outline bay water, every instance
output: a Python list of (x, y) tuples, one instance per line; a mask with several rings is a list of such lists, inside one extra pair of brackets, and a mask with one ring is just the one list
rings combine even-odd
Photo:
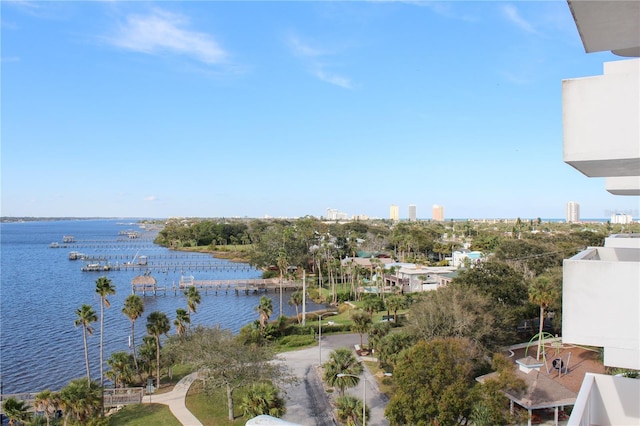
[[(116, 294), (108, 297), (111, 307), (105, 309), (104, 330), (104, 360), (115, 351), (130, 351), (131, 321), (121, 313), (124, 301), (131, 292), (131, 283), (134, 278), (145, 273), (145, 268), (131, 268), (99, 272), (81, 271), (87, 262), (80, 260), (69, 260), (69, 252), (77, 251), (89, 256), (102, 257), (113, 266), (127, 262), (138, 263), (141, 256), (147, 256), (149, 265), (157, 265), (149, 271), (159, 284), (168, 288), (166, 294), (144, 295), (145, 314), (135, 322), (135, 341), (137, 346), (146, 332), (146, 316), (153, 311), (166, 312), (172, 325), (177, 307), (186, 309), (187, 301), (182, 291), (174, 292), (171, 288), (178, 285), (182, 276), (192, 276), (197, 280), (222, 280), (260, 278), (262, 272), (246, 264), (213, 258), (208, 254), (195, 254), (169, 250), (151, 243), (159, 229), (141, 228), (135, 219), (83, 219), (79, 220), (52, 220), (0, 223), (0, 393), (38, 392), (44, 389), (59, 390), (72, 379), (86, 376), (85, 367), (82, 327), (75, 327), (76, 311), (83, 304), (92, 305), (99, 318), (101, 301), (95, 291), (96, 279), (105, 275), (116, 288)], [(273, 300), (273, 320), (280, 313), (280, 294), (276, 292), (254, 294), (201, 291), (201, 303), (192, 317), (192, 325), (219, 326), (237, 333), (241, 327), (258, 319), (255, 309), (264, 294)], [(96, 380), (99, 376), (99, 349), (100, 321), (94, 323), (95, 333), (88, 338), (91, 374)], [(282, 295), (284, 315), (295, 315), (295, 307), (288, 304), (290, 292), (286, 291)], [(307, 303), (307, 312), (323, 309), (322, 305)], [(75, 241), (64, 246), (63, 236), (73, 236)], [(136, 232), (136, 238), (128, 238), (126, 232)], [(50, 248), (51, 242), (58, 242), (59, 248)], [(173, 325), (170, 334), (176, 333)]]

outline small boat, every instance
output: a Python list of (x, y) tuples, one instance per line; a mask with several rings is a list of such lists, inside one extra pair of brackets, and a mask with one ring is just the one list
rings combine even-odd
[(83, 259), (87, 256), (85, 254), (77, 252), (78, 251), (73, 251), (69, 253), (69, 260), (74, 260)]
[(63, 236), (63, 243), (74, 243), (75, 241), (75, 237), (73, 236)]
[(97, 263), (93, 264), (88, 264), (82, 267), (81, 269), (82, 271), (95, 272), (108, 271), (112, 268), (108, 265), (104, 265)]
[(60, 246), (61, 245), (57, 242), (51, 242), (49, 246), (51, 248), (59, 248)]

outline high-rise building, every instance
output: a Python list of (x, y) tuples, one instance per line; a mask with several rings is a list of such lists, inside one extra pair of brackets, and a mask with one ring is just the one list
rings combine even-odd
[(579, 206), (578, 202), (571, 201), (567, 203), (566, 208), (566, 222), (569, 223), (576, 223), (580, 221)]
[(416, 221), (417, 219), (416, 210), (416, 206), (414, 205), (409, 205), (408, 208), (409, 217), (409, 221)]
[(438, 221), (440, 222), (444, 221), (444, 207), (440, 205), (433, 205), (432, 212), (432, 216), (434, 221)]
[(390, 220), (397, 221), (399, 221), (399, 207), (396, 205), (391, 205), (390, 208)]

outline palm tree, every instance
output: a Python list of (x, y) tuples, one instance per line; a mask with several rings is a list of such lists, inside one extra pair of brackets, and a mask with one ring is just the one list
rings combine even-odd
[(191, 312), (196, 313), (197, 311), (197, 307), (201, 302), (201, 296), (199, 290), (195, 287), (191, 285), (184, 293), (187, 298), (187, 305), (189, 317), (190, 317)]
[(59, 394), (48, 389), (45, 389), (35, 395), (35, 409), (44, 413), (46, 420), (47, 426), (49, 426), (51, 417), (56, 413), (60, 406), (60, 399)]
[(282, 297), (283, 293), (282, 294), (283, 288), (282, 290), (283, 284), (283, 277), (284, 273), (287, 269), (288, 265), (288, 261), (284, 247), (279, 252), (277, 259), (277, 264), (280, 274), (279, 284), (280, 306), (279, 305), (280, 312), (280, 316), (284, 315), (283, 314), (283, 301)]
[(146, 335), (142, 337), (142, 342), (139, 348), (139, 352), (140, 372), (145, 371), (149, 377), (153, 376), (154, 363), (156, 358), (156, 351), (155, 340), (153, 336)]
[(116, 387), (124, 387), (131, 382), (134, 375), (134, 367), (132, 355), (123, 351), (112, 353), (110, 357), (106, 362), (111, 369), (104, 374), (111, 380), (112, 380)]
[(102, 388), (97, 382), (93, 381), (88, 382), (82, 379), (78, 380), (73, 380), (60, 391), (60, 405), (65, 414), (65, 426), (70, 418), (76, 424), (86, 424), (89, 419), (97, 417), (101, 413), (102, 399)]
[(75, 321), (75, 327), (82, 325), (83, 329), (83, 336), (85, 356), (85, 360), (87, 376), (87, 381), (90, 382), (91, 381), (90, 374), (89, 361), (87, 341), (87, 335), (93, 335), (94, 330), (90, 323), (96, 322), (98, 319), (95, 310), (89, 305), (83, 304), (80, 308), (76, 310), (77, 317)]
[(558, 298), (559, 292), (550, 279), (544, 276), (539, 276), (529, 290), (529, 301), (540, 306), (540, 315), (538, 340), (537, 355), (536, 359), (539, 360), (541, 352), (542, 337), (544, 322), (544, 310)]
[(165, 313), (158, 311), (153, 311), (147, 318), (146, 329), (147, 327), (147, 333), (155, 338), (156, 348), (156, 385), (157, 389), (160, 389), (160, 336), (169, 332), (170, 328), (170, 323), (169, 319)]
[[(341, 396), (336, 399), (336, 406), (338, 419), (348, 425), (365, 424), (362, 422), (363, 406), (363, 402), (357, 398), (347, 395)], [(369, 417), (369, 410), (367, 406), (365, 413), (367, 420)]]
[[(324, 381), (330, 386), (337, 386), (340, 390), (340, 394), (344, 396), (344, 388), (351, 387), (358, 385), (360, 379), (352, 376), (358, 376), (364, 369), (361, 362), (356, 359), (352, 351), (346, 348), (338, 348), (329, 355), (329, 360), (323, 365), (324, 369)], [(346, 374), (346, 376), (338, 377), (337, 374)]]
[(190, 318), (188, 312), (181, 308), (176, 309), (176, 318), (173, 323), (175, 325), (177, 334), (180, 336), (184, 335), (186, 329), (186, 325), (190, 324)]
[(299, 316), (298, 306), (302, 305), (303, 297), (303, 293), (299, 290), (292, 293), (288, 302), (289, 305), (291, 305), (295, 306), (296, 313), (296, 317), (299, 323), (301, 322), (301, 318)]
[(360, 335), (360, 347), (363, 348), (363, 334), (367, 333), (371, 327), (372, 323), (372, 319), (371, 315), (365, 312), (360, 311), (360, 312), (357, 311), (352, 314), (351, 319), (353, 323), (351, 327), (352, 330)]
[(264, 330), (273, 310), (272, 301), (271, 299), (265, 296), (261, 296), (259, 305), (255, 309), (259, 314), (261, 334), (264, 334)]
[(105, 276), (102, 276), (96, 282), (96, 293), (101, 297), (100, 310), (100, 386), (103, 387), (104, 383), (103, 343), (104, 329), (104, 307), (110, 308), (110, 303), (107, 296), (116, 294), (116, 290), (112, 283), (112, 281)]
[(125, 316), (129, 318), (131, 322), (131, 344), (133, 357), (134, 361), (134, 365), (137, 373), (139, 373), (136, 351), (135, 340), (135, 330), (134, 326), (137, 319), (141, 317), (144, 312), (144, 303), (141, 297), (135, 294), (130, 294), (125, 300), (122, 312)]
[(9, 425), (16, 425), (27, 421), (31, 416), (29, 412), (30, 406), (24, 401), (18, 400), (14, 397), (9, 397), (3, 402), (3, 406), (4, 414), (8, 417), (9, 421)]
[(397, 324), (397, 311), (405, 306), (406, 306), (406, 298), (400, 295), (395, 294), (389, 296), (385, 301), (387, 309), (387, 313), (389, 316), (389, 311), (393, 311), (394, 315), (394, 323)]
[(270, 383), (259, 383), (251, 386), (245, 395), (242, 399), (241, 408), (245, 416), (252, 418), (264, 414), (279, 418), (283, 416), (286, 412), (285, 400), (281, 397), (277, 388)]

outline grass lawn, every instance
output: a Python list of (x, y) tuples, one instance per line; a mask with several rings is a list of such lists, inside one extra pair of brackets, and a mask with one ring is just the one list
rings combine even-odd
[(234, 411), (235, 421), (228, 421), (228, 413), (226, 395), (225, 391), (220, 389), (213, 393), (206, 393), (202, 391), (202, 383), (196, 382), (191, 386), (186, 399), (186, 407), (201, 421), (204, 426), (230, 425), (237, 426), (244, 426), (248, 419), (242, 415), (240, 407), (242, 396), (242, 391), (238, 390), (234, 392)]
[(136, 405), (130, 405), (125, 407), (117, 413), (109, 417), (109, 426), (145, 426), (149, 425), (160, 426), (181, 426), (181, 424), (173, 415), (167, 405), (157, 404), (140, 404)]

